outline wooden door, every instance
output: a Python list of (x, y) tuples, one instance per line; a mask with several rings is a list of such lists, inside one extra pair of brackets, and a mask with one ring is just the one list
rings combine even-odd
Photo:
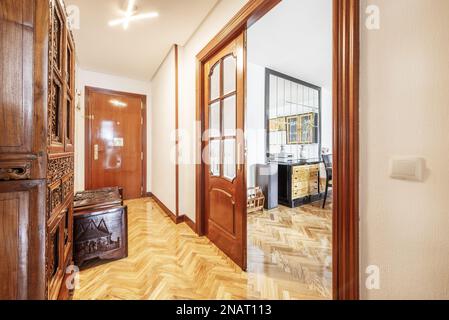
[(88, 113), (86, 117), (88, 121), (86, 147), (87, 166), (86, 175), (86, 189), (91, 190), (117, 186), (124, 188), (124, 199), (133, 199), (142, 197), (144, 192), (143, 163), (144, 163), (143, 136), (144, 115), (143, 110), (143, 97), (135, 95), (90, 88), (85, 91), (88, 98)]
[(204, 98), (205, 130), (204, 134), (205, 144), (205, 214), (205, 234), (213, 242), (243, 269), (246, 269), (246, 190), (244, 156), (244, 34), (241, 34), (233, 41), (215, 56), (205, 63), (204, 70)]

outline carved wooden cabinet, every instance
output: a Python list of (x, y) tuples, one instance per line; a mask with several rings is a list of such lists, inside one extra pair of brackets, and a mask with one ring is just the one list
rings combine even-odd
[(74, 57), (75, 51), (73, 38), (68, 26), (66, 11), (63, 2), (59, 0), (0, 0), (0, 262), (0, 299), (63, 299), (69, 297), (69, 290), (65, 284), (67, 267), (72, 263), (73, 229), (74, 143)]

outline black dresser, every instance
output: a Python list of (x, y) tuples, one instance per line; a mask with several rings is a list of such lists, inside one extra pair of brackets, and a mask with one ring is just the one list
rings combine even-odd
[(279, 204), (281, 204), (292, 208), (318, 201), (322, 198), (320, 183), (320, 168), (321, 162), (318, 160), (309, 160), (307, 161), (277, 162), (278, 168), (278, 198)]

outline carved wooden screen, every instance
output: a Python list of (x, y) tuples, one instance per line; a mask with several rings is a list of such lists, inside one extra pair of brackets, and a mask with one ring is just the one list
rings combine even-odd
[(60, 0), (50, 0), (49, 47), (49, 69), (48, 128), (47, 139), (48, 143), (47, 186), (47, 231), (49, 235), (47, 243), (47, 271), (48, 297), (55, 300), (65, 289), (63, 280), (66, 275), (66, 269), (72, 258), (73, 236), (73, 206), (74, 184), (74, 107), (75, 83), (74, 66), (75, 48), (72, 34), (69, 28), (64, 3)]

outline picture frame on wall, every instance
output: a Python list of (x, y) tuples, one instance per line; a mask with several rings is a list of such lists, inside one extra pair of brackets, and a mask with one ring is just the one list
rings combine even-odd
[(298, 116), (291, 116), (286, 118), (287, 126), (287, 143), (288, 145), (292, 145), (299, 144), (300, 142), (300, 117)]
[(298, 116), (299, 120), (298, 119), (299, 125), (299, 144), (313, 144), (318, 143), (318, 114), (314, 113), (308, 113), (306, 114), (302, 114)]
[(280, 118), (271, 119), (269, 124), (270, 128), (270, 132), (285, 132), (286, 130), (286, 117), (278, 117)]

